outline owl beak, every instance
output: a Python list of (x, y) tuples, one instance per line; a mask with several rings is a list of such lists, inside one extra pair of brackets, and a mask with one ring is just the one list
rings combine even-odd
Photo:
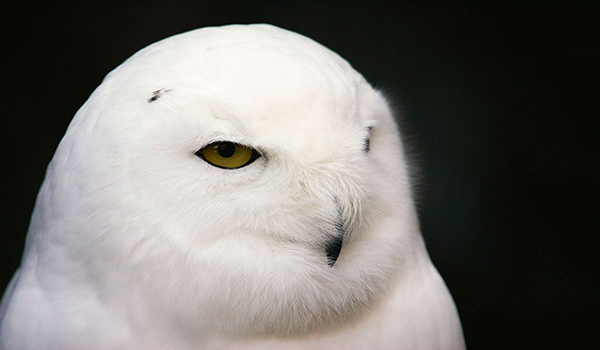
[(327, 262), (330, 267), (333, 267), (337, 260), (339, 256), (340, 252), (342, 248), (344, 232), (344, 224), (341, 218), (335, 225), (336, 230), (336, 234), (327, 244), (325, 248), (326, 253), (327, 257)]

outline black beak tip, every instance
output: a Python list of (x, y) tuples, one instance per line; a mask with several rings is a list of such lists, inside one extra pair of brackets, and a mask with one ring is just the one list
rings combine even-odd
[(337, 260), (339, 256), (342, 246), (343, 241), (341, 237), (333, 239), (327, 244), (326, 248), (327, 262), (330, 267), (333, 267)]

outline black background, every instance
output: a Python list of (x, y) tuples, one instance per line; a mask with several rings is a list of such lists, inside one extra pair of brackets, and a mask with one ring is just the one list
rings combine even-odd
[(599, 348), (597, 320), (600, 307), (595, 285), (598, 274), (597, 236), (600, 232), (598, 133), (600, 129), (598, 102), (600, 5), (580, 2), (459, 2), (449, 3), (339, 2), (178, 2), (154, 1), (21, 3), (1, 3), (0, 16), (1, 79), (0, 104), (2, 231), (0, 250), (0, 288), (4, 287), (18, 265), (32, 208), (48, 162), (73, 115), (108, 72), (142, 47), (167, 36), (203, 26), (236, 23), (268, 22), (301, 33), (318, 41), (342, 55), (375, 86), (385, 91), (402, 113), (400, 124), (420, 169), (419, 203), (422, 228), (431, 256), (453, 294), (463, 322), (467, 345), (472, 349)]

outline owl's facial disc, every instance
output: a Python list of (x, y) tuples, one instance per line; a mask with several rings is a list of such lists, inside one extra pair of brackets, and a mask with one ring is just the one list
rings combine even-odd
[[(210, 165), (219, 168), (229, 170), (236, 170), (250, 165), (262, 155), (258, 150), (249, 146), (245, 146), (234, 141), (224, 140), (210, 142), (195, 152), (195, 155)], [(334, 201), (337, 208), (337, 213), (333, 222), (331, 222), (327, 231), (330, 232), (323, 246), (326, 258), (325, 261), (329, 267), (333, 268), (339, 258), (347, 229), (343, 211), (338, 197)], [(370, 141), (372, 130), (372, 126), (366, 127), (366, 135), (363, 140), (362, 147), (362, 151), (365, 155), (369, 153), (370, 149)]]

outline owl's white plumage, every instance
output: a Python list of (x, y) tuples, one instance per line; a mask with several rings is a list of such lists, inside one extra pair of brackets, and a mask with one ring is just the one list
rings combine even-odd
[[(420, 234), (399, 134), (384, 98), (340, 57), (306, 37), (265, 24), (201, 29), (174, 36), (143, 49), (110, 73), (77, 113), (50, 164), (35, 206), (22, 264), (1, 301), (0, 349), (464, 349), (461, 327), (453, 301), (428, 256)], [(228, 141), (254, 148), (261, 156), (250, 165), (234, 170), (215, 167), (194, 154), (199, 150), (216, 141)], [(342, 237), (342, 251), (332, 267), (326, 254), (327, 244)]]

